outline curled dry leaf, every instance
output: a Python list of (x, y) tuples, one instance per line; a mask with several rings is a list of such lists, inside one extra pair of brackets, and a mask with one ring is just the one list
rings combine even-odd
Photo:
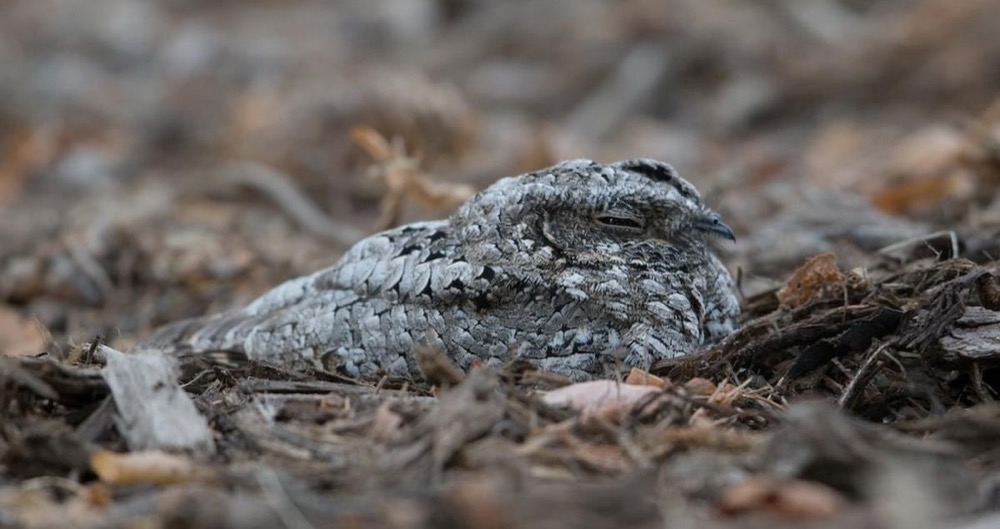
[(836, 289), (842, 283), (844, 276), (837, 266), (835, 254), (825, 253), (813, 257), (795, 271), (785, 285), (777, 293), (778, 301), (787, 308), (794, 308), (802, 306), (818, 296), (823, 296)]
[(728, 487), (723, 491), (718, 506), (720, 511), (727, 515), (736, 515), (754, 512), (770, 514), (786, 520), (797, 521), (815, 520), (829, 518), (846, 506), (847, 501), (839, 492), (822, 484), (801, 480), (778, 480), (765, 476), (760, 476)]
[(155, 450), (121, 454), (106, 450), (98, 450), (91, 455), (90, 463), (93, 470), (103, 482), (113, 485), (122, 485), (140, 483), (147, 483), (163, 485), (187, 482), (200, 477), (201, 473), (190, 458)]

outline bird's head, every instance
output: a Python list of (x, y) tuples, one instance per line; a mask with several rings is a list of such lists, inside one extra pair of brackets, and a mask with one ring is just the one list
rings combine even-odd
[[(668, 164), (654, 160), (638, 159), (603, 165), (587, 160), (574, 160), (532, 173), (500, 180), (469, 201), (453, 219), (466, 241), (500, 245), (496, 256), (523, 255), (529, 259), (522, 264), (544, 266), (547, 261), (589, 264), (599, 268), (600, 263), (629, 264), (645, 266), (668, 262), (696, 265), (709, 257), (709, 239), (716, 236), (734, 240), (733, 232), (717, 214), (704, 205), (696, 189)], [(485, 251), (487, 259), (494, 257), (489, 245)]]

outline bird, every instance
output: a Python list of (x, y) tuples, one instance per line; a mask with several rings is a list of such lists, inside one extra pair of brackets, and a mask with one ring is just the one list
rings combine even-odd
[(580, 158), (521, 175), (502, 178), (470, 198), (447, 219), (414, 223), (377, 233), (357, 242), (332, 266), (279, 285), (242, 308), (167, 324), (137, 346), (170, 354), (191, 355), (219, 353), (290, 368), (318, 367), (360, 380), (423, 379), (414, 350), (422, 347), (439, 350), (464, 371), (482, 365), (503, 367), (516, 359), (579, 382), (613, 375), (631, 367), (648, 369), (655, 361), (689, 354), (719, 341), (737, 328), (741, 308), (732, 276), (713, 251), (713, 238), (736, 239), (722, 217), (704, 204), (696, 188), (667, 163), (651, 159), (635, 159), (604, 164)]

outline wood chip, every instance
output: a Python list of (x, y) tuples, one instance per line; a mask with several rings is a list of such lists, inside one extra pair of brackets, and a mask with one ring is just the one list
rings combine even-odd
[(173, 362), (165, 356), (155, 351), (151, 351), (128, 355), (103, 345), (98, 349), (107, 359), (107, 366), (102, 373), (113, 395), (118, 411), (117, 426), (131, 449), (138, 450), (161, 448), (175, 448), (214, 451), (214, 442), (206, 421), (198, 412), (190, 398), (177, 384)]

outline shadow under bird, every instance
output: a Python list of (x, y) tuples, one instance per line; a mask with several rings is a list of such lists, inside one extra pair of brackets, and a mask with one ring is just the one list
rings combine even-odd
[(475, 364), (501, 365), (518, 358), (577, 380), (606, 376), (621, 368), (647, 367), (656, 360), (688, 354), (724, 337), (737, 328), (739, 305), (730, 273), (711, 251), (710, 237), (734, 238), (731, 229), (703, 203), (696, 189), (668, 164), (645, 158), (604, 165), (579, 159), (523, 175), (501, 179), (466, 202), (449, 219), (410, 224), (373, 235), (355, 244), (336, 264), (312, 274), (285, 282), (243, 308), (166, 325), (139, 346), (177, 354), (223, 353), (290, 367), (318, 365), (364, 380), (383, 376), (422, 379), (413, 351), (416, 345), (439, 349), (464, 370)]

